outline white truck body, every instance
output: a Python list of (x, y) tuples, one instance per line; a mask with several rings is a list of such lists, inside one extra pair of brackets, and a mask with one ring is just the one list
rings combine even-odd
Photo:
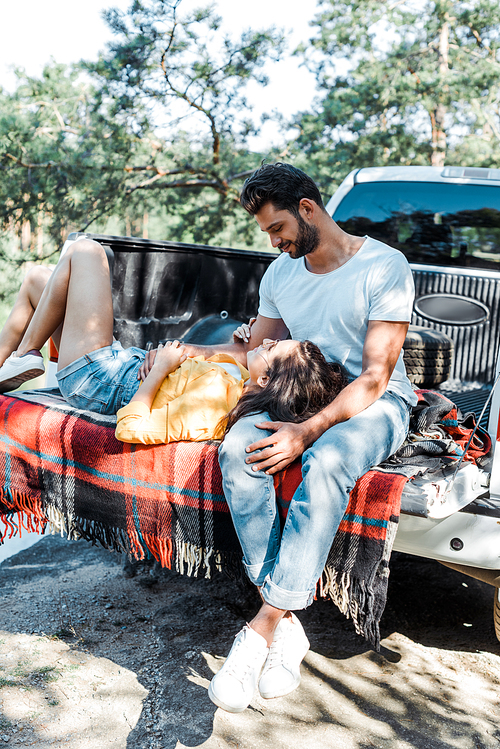
[[(429, 498), (427, 518), (406, 513), (403, 503), (399, 526), (394, 545), (395, 550), (419, 556), (438, 560), (499, 587), (500, 580), (500, 382), (493, 391), (487, 428), (493, 444), (493, 459), (490, 471), (486, 472), (469, 463), (463, 463), (448, 494), (445, 482), (427, 484), (425, 490)], [(371, 209), (373, 215), (384, 203), (384, 187), (390, 183), (398, 183), (403, 191), (410, 185), (421, 183), (436, 185), (458, 185), (467, 190), (474, 190), (477, 185), (497, 188), (498, 194), (497, 208), (500, 212), (500, 169), (476, 169), (460, 167), (374, 167), (355, 170), (348, 175), (327, 204), (327, 210), (335, 220), (342, 215), (342, 204), (348, 195), (351, 203), (356, 202), (352, 192), (358, 185), (373, 186), (373, 193), (377, 192), (379, 204), (368, 208), (360, 197), (359, 215), (366, 215)], [(416, 263), (409, 261), (414, 273), (428, 275), (449, 273), (463, 282), (473, 272), (465, 267), (451, 267), (447, 270), (441, 265)], [(474, 283), (498, 283), (500, 262), (497, 270), (474, 268)], [(490, 388), (500, 372), (500, 357), (497, 356), (495, 378), (485, 385)], [(355, 215), (355, 208), (351, 207), (351, 215)], [(459, 291), (461, 298), (465, 298), (464, 293)], [(440, 208), (436, 205), (436, 216)]]

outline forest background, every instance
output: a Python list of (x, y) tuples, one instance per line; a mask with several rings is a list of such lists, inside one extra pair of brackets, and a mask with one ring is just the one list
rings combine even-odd
[[(0, 298), (8, 305), (27, 261), (54, 263), (63, 240), (73, 230), (263, 249), (266, 241), (239, 205), (238, 196), (245, 177), (265, 160), (287, 160), (315, 177), (326, 200), (350, 171), (361, 166), (451, 164), (498, 167), (500, 163), (500, 7), (497, 0), (387, 0), (322, 0), (311, 6), (310, 39), (296, 48), (290, 47), (283, 29), (265, 27), (265, 17), (238, 36), (226, 33), (216, 7), (207, 5), (195, 11), (182, 0), (131, 0), (127, 10), (111, 8), (103, 13), (113, 37), (96, 60), (64, 65), (52, 60), (37, 77), (18, 69), (13, 90), (0, 89)], [(289, 117), (274, 110), (255, 118), (248, 103), (248, 90), (267, 86), (271, 61), (294, 58), (313, 73), (317, 91), (310, 107)], [(273, 127), (273, 146), (255, 148), (261, 129)]]

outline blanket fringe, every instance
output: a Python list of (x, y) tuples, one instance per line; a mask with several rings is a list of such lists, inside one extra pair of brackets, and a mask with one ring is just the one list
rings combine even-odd
[(61, 512), (54, 504), (47, 504), (45, 511), (49, 526), (49, 532), (53, 535), (59, 534), (62, 537), (66, 536), (70, 540), (75, 540), (79, 537), (77, 533), (73, 519), (69, 514)]
[(96, 521), (71, 515), (68, 511), (62, 512), (54, 503), (47, 503), (43, 509), (41, 501), (19, 493), (5, 489), (0, 491), (0, 502), (3, 506), (0, 515), (0, 543), (21, 533), (21, 529), (42, 534), (48, 529), (49, 533), (73, 540), (83, 539), (112, 551), (122, 552), (140, 561), (149, 555), (160, 562), (162, 567), (173, 568), (181, 574), (191, 577), (204, 577), (210, 580), (214, 573), (223, 571), (234, 579), (241, 577), (241, 559), (239, 554), (221, 552), (212, 548), (199, 547), (189, 542), (172, 539), (163, 539), (147, 534), (139, 535), (136, 531), (111, 528)]
[(362, 635), (377, 653), (380, 649), (380, 636), (379, 625), (371, 604), (374, 594), (365, 581), (352, 576), (346, 572), (340, 574), (330, 567), (325, 567), (319, 585), (319, 590), (322, 597), (329, 597), (346, 617), (351, 619), (357, 634)]
[(130, 543), (128, 554), (135, 559), (139, 561), (145, 559), (146, 555), (143, 547), (140, 541), (139, 534), (134, 530), (129, 529), (128, 533), (129, 545)]
[(141, 534), (141, 538), (135, 531), (133, 539), (129, 530), (130, 545), (127, 553), (139, 561), (149, 554), (160, 563), (162, 567), (173, 569), (180, 574), (190, 577), (204, 577), (210, 580), (215, 572), (224, 572), (234, 579), (241, 577), (242, 570), (241, 555), (237, 553), (226, 553), (210, 548), (199, 547), (189, 542), (176, 539), (160, 539), (149, 534)]
[(82, 539), (89, 541), (94, 546), (99, 545), (108, 550), (132, 555), (132, 546), (127, 532), (122, 529), (105, 525), (98, 521), (75, 516), (69, 528), (71, 535), (67, 537), (73, 540)]
[[(38, 533), (43, 536), (47, 522), (40, 500), (32, 497), (26, 494), (11, 490), (3, 487), (0, 491), (0, 505), (3, 505), (0, 511), (0, 543), (3, 543), (6, 538), (10, 539), (15, 536), (22, 537), (22, 530)], [(17, 521), (14, 519), (17, 515)]]
[[(173, 540), (160, 538), (149, 534), (141, 534), (143, 543), (147, 550), (162, 566), (171, 569), (172, 565), (173, 547)], [(140, 556), (134, 555), (137, 558), (144, 558), (145, 555), (143, 546), (140, 542), (137, 532), (135, 543), (136, 548), (140, 545), (142, 554)]]
[(204, 548), (196, 546), (189, 542), (185, 542), (175, 541), (175, 551), (176, 571), (181, 574), (193, 577), (204, 577), (209, 580), (215, 572), (224, 572), (231, 578), (236, 579), (242, 576), (241, 554), (226, 552), (221, 552), (212, 548)]

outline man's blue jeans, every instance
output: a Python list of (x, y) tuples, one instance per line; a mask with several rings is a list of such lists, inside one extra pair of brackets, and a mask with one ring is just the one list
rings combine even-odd
[(223, 488), (243, 551), (243, 562), (250, 580), (260, 588), (264, 600), (278, 609), (295, 610), (304, 608), (312, 603), (317, 582), (323, 570), (335, 534), (346, 509), (350, 492), (359, 477), (393, 453), (404, 441), (408, 427), (410, 407), (403, 399), (387, 391), (380, 399), (356, 416), (327, 430), (302, 456), (302, 480), (291, 501), (285, 525), (282, 534), (275, 498), (273, 477), (261, 471), (253, 471), (251, 465), (245, 463), (245, 447), (271, 433), (257, 428), (254, 424), (269, 420), (267, 414), (246, 417), (238, 421), (226, 436), (219, 449), (219, 460), (223, 477)]

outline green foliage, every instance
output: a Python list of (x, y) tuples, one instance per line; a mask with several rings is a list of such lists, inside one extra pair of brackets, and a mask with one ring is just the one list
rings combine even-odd
[(0, 94), (0, 165), (2, 176), (0, 183), (0, 224), (4, 230), (29, 221), (33, 231), (39, 224), (57, 246), (67, 228), (81, 228), (90, 223), (112, 203), (124, 180), (124, 168), (129, 156), (131, 137), (125, 125), (114, 119), (96, 97), (95, 89), (78, 75), (77, 71), (55, 64), (45, 67), (41, 79), (31, 78), (19, 72), (19, 85), (14, 94)]
[[(500, 9), (496, 0), (471, 0), (467, 2), (404, 0), (382, 3), (377, 0), (351, 0), (344, 2), (320, 0), (320, 12), (314, 20), (316, 35), (311, 48), (301, 50), (314, 70), (323, 96), (316, 102), (314, 111), (297, 116), (295, 124), (300, 130), (295, 148), (314, 165), (319, 182), (325, 184), (326, 177), (339, 181), (349, 170), (360, 166), (457, 163), (465, 165), (487, 166), (498, 163), (500, 140)], [(349, 60), (349, 71), (343, 74), (338, 73), (340, 60)]]
[[(184, 14), (180, 0), (132, 0), (127, 12), (110, 9), (104, 14), (114, 37), (97, 62), (68, 67), (51, 62), (38, 80), (18, 71), (19, 85), (14, 93), (0, 92), (0, 272), (6, 278), (0, 299), (8, 300), (19, 278), (11, 269), (28, 259), (51, 258), (69, 231), (87, 229), (96, 233), (145, 234), (157, 238), (227, 245), (263, 247), (263, 242), (253, 220), (240, 209), (238, 198), (243, 179), (259, 165), (263, 155), (249, 151), (248, 139), (256, 130), (245, 94), (248, 83), (266, 85), (266, 63), (282, 56), (283, 40), (277, 30), (246, 31), (237, 39), (222, 33), (221, 20), (210, 6)], [(358, 166), (442, 163), (498, 167), (500, 136), (500, 8), (494, 0), (344, 0), (320, 0), (311, 44), (302, 50), (306, 63), (316, 73), (320, 95), (309, 112), (298, 113), (292, 124), (299, 132), (286, 157), (315, 176), (326, 198), (349, 171)]]
[(174, 137), (181, 121), (194, 116), (198, 133), (193, 131), (193, 141), (205, 152), (208, 135), (212, 152), (204, 153), (206, 165), (220, 162), (219, 144), (223, 135), (241, 145), (253, 127), (248, 118), (249, 106), (244, 94), (244, 85), (253, 80), (264, 86), (268, 79), (262, 71), (268, 59), (278, 59), (282, 45), (280, 36), (272, 29), (267, 32), (245, 31), (237, 42), (220, 32), (221, 19), (210, 6), (180, 17), (181, 0), (134, 0), (126, 13), (113, 9), (105, 13), (105, 17), (116, 38), (96, 65), (87, 65), (88, 69), (100, 77), (103, 90), (114, 99), (117, 112), (130, 112), (139, 124), (137, 105), (139, 93), (140, 106), (150, 113), (161, 128), (167, 128)]
[(126, 14), (113, 8), (104, 15), (116, 39), (97, 63), (85, 67), (98, 82), (101, 96), (113, 102), (115, 116), (128, 119), (139, 138), (153, 128), (157, 138), (154, 149), (142, 164), (137, 163), (127, 189), (132, 204), (137, 205), (144, 201), (144, 194), (152, 193), (156, 203), (175, 219), (177, 238), (189, 236), (197, 242), (211, 241), (223, 235), (228, 225), (236, 221), (239, 225), (238, 235), (251, 244), (255, 233), (251, 222), (237, 209), (239, 192), (243, 180), (261, 162), (259, 155), (249, 153), (246, 142), (254, 127), (249, 117), (249, 106), (244, 94), (245, 86), (252, 81), (265, 86), (267, 79), (263, 71), (267, 61), (279, 57), (283, 41), (274, 29), (264, 32), (247, 31), (236, 41), (222, 34), (220, 27), (221, 20), (209, 6), (184, 16), (180, 15), (180, 0), (134, 0)]
[(25, 255), (16, 244), (13, 236), (6, 235), (0, 236), (0, 329), (2, 328), (10, 312), (12, 305), (19, 290), (23, 276), (23, 272), (21, 266), (26, 259)]
[(0, 677), (0, 689), (4, 687), (8, 687), (17, 686), (17, 683), (14, 681), (4, 677)]
[[(60, 249), (61, 242), (70, 230), (100, 231), (112, 220), (123, 219), (125, 231), (142, 224), (145, 215), (161, 228), (158, 237), (214, 243), (235, 232), (240, 246), (254, 243), (255, 230), (251, 221), (238, 207), (238, 195), (243, 179), (261, 162), (259, 155), (249, 153), (245, 140), (253, 130), (243, 89), (251, 81), (265, 85), (265, 62), (279, 54), (281, 41), (276, 32), (245, 32), (237, 42), (221, 34), (220, 20), (210, 7), (179, 17), (180, 0), (133, 0), (126, 14), (114, 8), (105, 14), (115, 38), (97, 63), (68, 67), (54, 63), (46, 66), (40, 80), (18, 71), (19, 84), (13, 95), (0, 91), (0, 228), (7, 240), (0, 238), (0, 259), (10, 263), (49, 257)], [(23, 235), (19, 257), (2, 249), (10, 237)]]

